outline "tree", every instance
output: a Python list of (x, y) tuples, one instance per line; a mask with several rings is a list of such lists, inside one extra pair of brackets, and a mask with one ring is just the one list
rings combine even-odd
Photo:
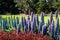
[(0, 0), (0, 14), (4, 14), (9, 13), (14, 14), (19, 13), (18, 6), (15, 5), (18, 4), (13, 1), (15, 0)]

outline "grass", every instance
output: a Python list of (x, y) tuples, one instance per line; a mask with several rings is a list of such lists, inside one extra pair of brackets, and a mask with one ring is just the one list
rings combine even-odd
[[(28, 15), (22, 14), (18, 15), (13, 15), (12, 14), (13, 18), (15, 17), (13, 16), (17, 17), (18, 16), (18, 17), (20, 20), (21, 22), (21, 18), (24, 17), (27, 19), (28, 17)], [(49, 18), (50, 20), (50, 15), (48, 13), (44, 18), (45, 24), (48, 20)], [(3, 17), (4, 18), (12, 16), (11, 15), (2, 15)], [(56, 19), (55, 14), (53, 14), (53, 18), (56, 24)], [(39, 21), (41, 19), (41, 15), (39, 15)], [(58, 16), (59, 18), (60, 21), (60, 15)]]

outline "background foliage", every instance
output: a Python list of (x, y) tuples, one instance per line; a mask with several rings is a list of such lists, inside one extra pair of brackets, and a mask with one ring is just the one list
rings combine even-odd
[(35, 14), (39, 13), (38, 14), (42, 11), (46, 13), (47, 15), (50, 11), (54, 11), (53, 12), (57, 10), (58, 10), (60, 14), (60, 1), (56, 0), (57, 1), (51, 0), (53, 1), (47, 0), (49, 1), (43, 0), (44, 1), (40, 0), (0, 0), (0, 14), (8, 14), (6, 13), (11, 14), (18, 14), (22, 13), (29, 14), (32, 10)]

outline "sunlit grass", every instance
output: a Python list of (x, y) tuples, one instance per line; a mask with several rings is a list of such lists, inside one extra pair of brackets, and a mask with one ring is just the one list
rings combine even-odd
[[(17, 17), (21, 20), (22, 17), (25, 17), (27, 20), (28, 16), (29, 15), (21, 14), (19, 15), (1, 15), (4, 17), (2, 18), (7, 18), (11, 16), (14, 18), (14, 17), (15, 16), (15, 19)], [(48, 13), (47, 16), (44, 17), (44, 21), (45, 23), (49, 20), (47, 19), (50, 19), (50, 15)], [(56, 23), (56, 18), (54, 13), (53, 15), (53, 18)], [(41, 15), (38, 16), (40, 21), (41, 18)], [(60, 15), (58, 16), (59, 18), (60, 21)]]

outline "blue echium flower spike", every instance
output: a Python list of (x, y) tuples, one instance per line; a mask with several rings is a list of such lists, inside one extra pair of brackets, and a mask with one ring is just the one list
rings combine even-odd
[(38, 32), (39, 34), (41, 30), (40, 29), (41, 23), (39, 22)]
[(52, 23), (53, 17), (52, 10), (50, 13), (50, 25)]
[(51, 34), (53, 38), (55, 36), (54, 25), (54, 21), (52, 21), (51, 28)]
[(60, 40), (60, 35), (58, 35), (57, 38), (57, 40)]
[(55, 11), (56, 19), (58, 18), (58, 11), (57, 10)]
[(29, 23), (29, 31), (31, 31), (31, 20)]
[(30, 22), (30, 16), (28, 14), (28, 19)]
[(23, 28), (24, 26), (24, 17), (22, 17), (21, 21), (22, 23)]
[(6, 23), (7, 25), (7, 23), (5, 19), (3, 19), (2, 22), (2, 28), (3, 30), (7, 29)]
[(28, 31), (31, 31), (31, 21), (29, 21), (27, 22), (28, 26)]
[(28, 29), (28, 21), (26, 21), (26, 23), (24, 27), (25, 29), (23, 30), (27, 31)]
[(23, 31), (25, 31), (23, 29), (22, 22), (20, 22), (20, 30)]
[(29, 20), (27, 23), (28, 27), (27, 25), (28, 29), (27, 29), (29, 32), (29, 22), (30, 24)]
[(39, 26), (40, 24), (40, 31), (42, 31), (42, 27), (43, 25), (41, 20)]
[(34, 15), (33, 20), (33, 29), (35, 32), (36, 28), (36, 20)]
[(38, 15), (37, 14), (35, 18), (36, 22), (36, 25), (39, 25)]
[(26, 25), (26, 20), (24, 16), (24, 25)]
[(46, 25), (43, 25), (42, 28), (42, 34), (44, 35), (48, 34), (47, 33)]
[(19, 24), (19, 19), (20, 18), (16, 17), (17, 24)]
[(44, 25), (44, 12), (41, 12), (41, 17), (42, 25)]
[(33, 21), (33, 16), (34, 16), (32, 11), (31, 14), (31, 21)]
[(33, 31), (33, 22), (31, 20), (31, 31)]
[(55, 35), (57, 35), (59, 27), (59, 18), (57, 18), (56, 22), (55, 31)]
[(28, 31), (26, 30), (31, 31), (31, 24), (29, 20), (26, 20), (26, 26), (25, 24), (26, 28), (25, 26), (25, 31)]
[(17, 27), (16, 22), (16, 18), (13, 23), (13, 27), (16, 29), (17, 28), (16, 25)]
[(22, 26), (24, 31), (26, 31), (27, 25), (25, 17), (23, 17), (22, 22)]
[(25, 24), (26, 26), (25, 22), (25, 18), (23, 16), (21, 20), (22, 26), (22, 30), (25, 31)]

